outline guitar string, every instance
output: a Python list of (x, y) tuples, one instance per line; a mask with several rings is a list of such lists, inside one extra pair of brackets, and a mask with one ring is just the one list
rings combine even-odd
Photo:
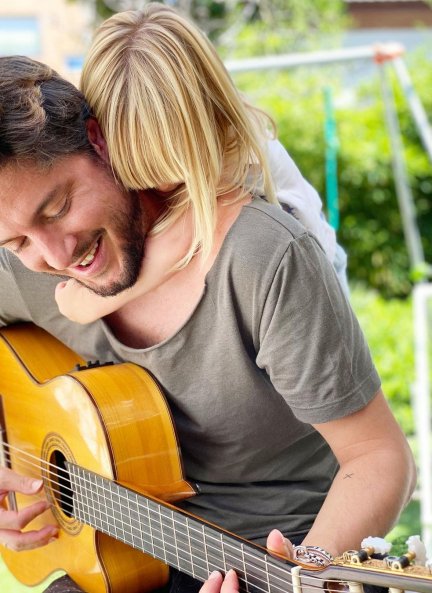
[[(25, 451), (23, 451), (18, 448), (9, 445), (4, 443), (9, 449), (13, 449), (23, 454), (29, 458), (34, 459), (41, 463), (54, 469), (65, 474), (65, 476), (69, 476), (71, 474), (68, 471), (61, 467), (41, 459)], [(94, 513), (101, 513), (101, 510), (96, 509), (87, 503), (88, 504), (84, 504), (81, 500), (80, 504), (81, 508), (87, 510), (89, 516), (93, 516), (93, 519), (98, 520)], [(209, 534), (205, 534), (202, 542), (195, 538), (195, 542), (198, 542), (198, 544), (203, 545), (207, 550), (214, 551), (218, 554), (220, 554), (220, 549), (210, 545), (204, 540), (205, 537), (209, 538)], [(176, 554), (179, 552), (186, 552), (191, 555), (189, 548), (182, 548), (168, 543), (168, 546), (174, 548), (175, 552), (166, 552), (169, 554)], [(156, 512), (150, 509), (147, 502), (147, 506), (139, 505), (141, 509), (146, 511), (148, 515), (149, 527), (151, 528), (152, 517), (150, 515), (151, 512)], [(110, 524), (109, 519), (111, 519), (116, 520), (118, 525), (118, 519), (106, 512), (106, 517), (108, 518), (106, 522), (109, 527), (114, 527), (115, 531), (118, 528), (116, 524)], [(131, 501), (127, 498), (118, 493), (118, 497), (120, 498), (120, 507), (124, 509), (128, 509), (128, 506), (123, 506), (122, 501), (126, 501), (127, 505), (129, 505)], [(65, 495), (63, 491), (52, 489), (56, 494), (61, 494), (62, 501), (63, 499), (68, 498), (72, 501), (74, 500), (73, 496)], [(21, 461), (26, 464), (40, 470), (40, 466), (36, 463), (32, 463), (21, 456)], [(164, 505), (159, 505), (150, 499), (147, 499), (151, 502), (159, 506), (159, 510), (155, 514), (160, 513), (160, 508), (165, 509), (169, 512), (174, 513), (167, 507), (162, 506)], [(98, 486), (100, 491), (101, 486), (92, 482), (91, 480), (84, 478), (84, 482), (86, 482), (90, 487), (94, 486)], [(172, 516), (171, 520), (174, 526), (176, 524), (179, 526), (184, 527), (184, 525)], [(263, 558), (258, 558), (251, 556), (255, 561), (258, 560), (264, 563), (266, 554), (263, 551)], [(308, 575), (308, 579), (310, 580), (323, 581), (319, 577), (315, 577), (312, 575)], [(45, 478), (45, 481), (49, 482), (54, 485), (58, 487), (57, 481), (55, 480)], [(283, 576), (290, 576), (290, 571), (285, 567), (277, 567), (278, 569), (286, 571), (288, 574)], [(121, 522), (122, 525), (134, 529), (133, 525), (126, 522)], [(132, 545), (133, 542), (131, 542), (126, 538), (119, 538), (127, 544)], [(225, 541), (225, 545), (233, 548), (237, 552), (239, 552), (237, 548)], [(109, 490), (102, 486), (102, 490), (109, 493), (110, 495), (114, 494)], [(154, 541), (150, 540), (146, 540), (146, 544), (151, 544), (149, 545), (154, 546)], [(250, 565), (251, 568), (256, 568), (262, 572), (266, 572), (254, 565)], [(165, 526), (169, 528), (167, 529), (172, 529), (175, 537), (175, 527), (171, 527)], [(224, 570), (224, 566), (219, 566), (218, 570)], [(192, 530), (199, 532), (197, 528), (192, 527)], [(190, 526), (186, 526), (186, 530), (190, 531)], [(201, 552), (201, 547), (194, 547)], [(312, 583), (310, 583), (311, 588), (316, 586)], [(201, 578), (205, 579), (208, 572)], [(181, 564), (178, 561), (178, 565), (181, 570)], [(94, 493), (90, 488), (90, 495)], [(179, 535), (187, 535), (189, 534), (182, 534), (180, 531)], [(162, 530), (163, 528), (162, 522), (160, 522)], [(273, 565), (269, 565), (273, 568), (277, 568)], [(233, 567), (236, 568), (241, 570), (241, 567)], [(246, 549), (246, 555), (250, 555), (247, 551)], [(333, 580), (329, 582), (339, 582), (334, 580)], [(107, 532), (112, 535), (112, 531)], [(169, 517), (164, 516), (165, 520)], [(144, 540), (142, 545), (144, 548)], [(267, 591), (266, 587), (263, 591)], [(333, 589), (328, 589), (326, 590), (330, 591)], [(131, 537), (134, 534), (130, 533)], [(243, 555), (245, 550), (242, 550)], [(10, 450), (8, 453), (10, 457)], [(127, 530), (122, 530), (126, 532), (127, 534)], [(151, 553), (146, 550), (148, 554)], [(336, 588), (334, 592), (338, 591)], [(92, 502), (96, 502), (93, 499)], [(88, 512), (92, 510), (92, 513)], [(142, 517), (146, 519), (148, 517)], [(141, 526), (141, 521), (139, 521), (139, 522)], [(210, 537), (213, 537), (210, 533)], [(194, 568), (200, 568), (199, 566)], [(97, 496), (100, 497), (99, 493)], [(245, 590), (248, 591), (247, 587)], [(82, 478), (79, 479), (82, 481)], [(86, 498), (88, 499), (88, 495)]]

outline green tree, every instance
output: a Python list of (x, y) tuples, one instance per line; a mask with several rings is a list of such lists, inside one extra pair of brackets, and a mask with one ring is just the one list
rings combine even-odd
[[(317, 33), (332, 33), (338, 28), (345, 13), (345, 8), (343, 0), (286, 0), (166, 0), (161, 2), (175, 7), (195, 20), (201, 27), (217, 43), (221, 35), (224, 39), (221, 44), (226, 44), (229, 38), (231, 47), (242, 42), (236, 37), (246, 25), (256, 27), (262, 37), (277, 35), (285, 42), (280, 47), (287, 48), (304, 47), (305, 40), (314, 38)], [(144, 5), (146, 0), (80, 0), (93, 4), (99, 19), (104, 19), (119, 11), (138, 8)], [(270, 43), (271, 49), (274, 43)]]

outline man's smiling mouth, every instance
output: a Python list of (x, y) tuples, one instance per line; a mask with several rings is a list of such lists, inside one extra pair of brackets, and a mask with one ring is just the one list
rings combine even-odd
[(96, 243), (95, 243), (93, 247), (80, 263), (75, 267), (80, 268), (86, 268), (90, 266), (94, 260), (97, 251), (99, 246), (100, 240), (99, 238)]

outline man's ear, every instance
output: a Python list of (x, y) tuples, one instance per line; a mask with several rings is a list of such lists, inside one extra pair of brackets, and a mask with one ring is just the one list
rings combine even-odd
[(89, 141), (98, 155), (103, 159), (105, 163), (109, 164), (109, 157), (107, 145), (104, 137), (101, 130), (98, 121), (93, 117), (91, 117), (86, 121), (87, 133)]

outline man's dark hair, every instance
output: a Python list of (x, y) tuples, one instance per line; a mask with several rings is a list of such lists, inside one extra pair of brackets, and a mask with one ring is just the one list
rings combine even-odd
[(12, 161), (30, 160), (41, 166), (48, 166), (59, 157), (80, 152), (94, 152), (87, 138), (85, 121), (89, 116), (89, 109), (82, 93), (71, 83), (64, 79), (48, 66), (23, 56), (0, 57), (0, 167)]

